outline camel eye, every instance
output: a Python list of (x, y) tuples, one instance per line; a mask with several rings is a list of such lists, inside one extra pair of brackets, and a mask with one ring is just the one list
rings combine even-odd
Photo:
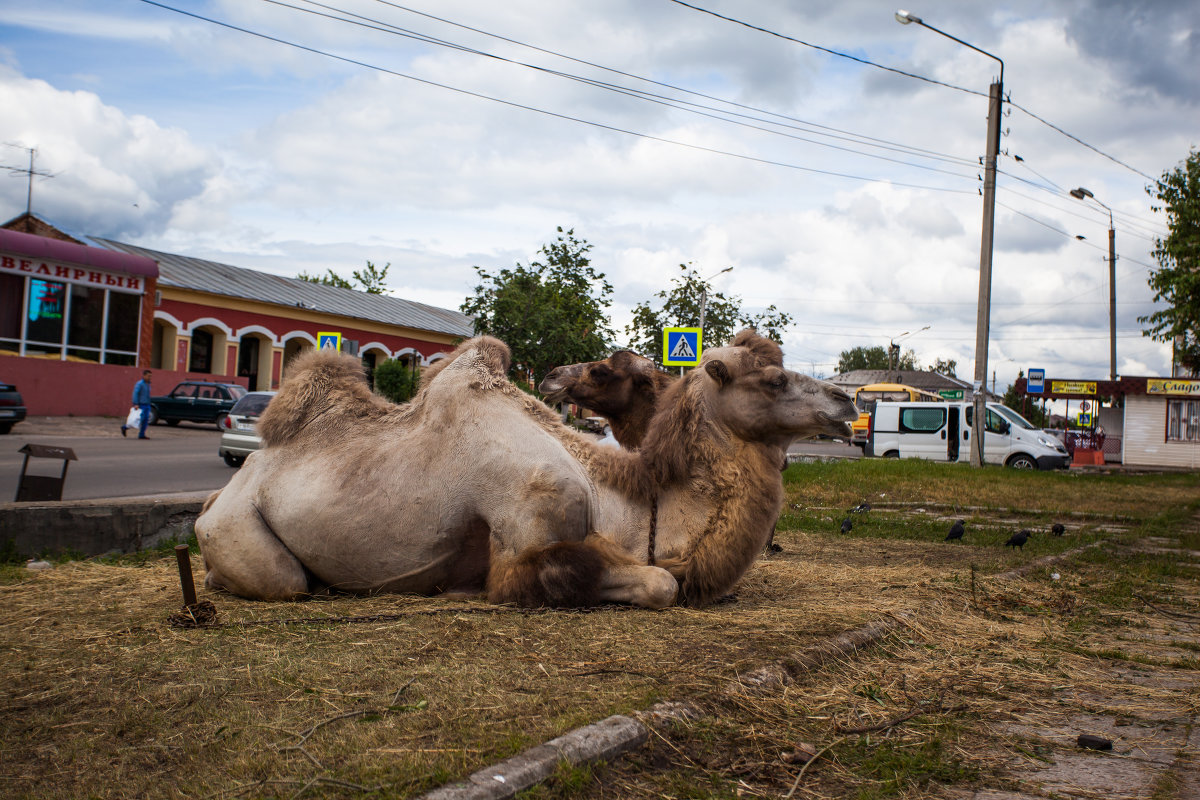
[(787, 384), (787, 380), (786, 376), (781, 374), (774, 377), (768, 381), (768, 385), (776, 389), (783, 389)]

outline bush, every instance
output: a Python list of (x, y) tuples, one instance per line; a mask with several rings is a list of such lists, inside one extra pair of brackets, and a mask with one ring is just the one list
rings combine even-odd
[(377, 393), (394, 402), (406, 402), (411, 399), (416, 392), (419, 383), (421, 371), (419, 368), (415, 369), (397, 360), (388, 360), (377, 366), (374, 371), (374, 386)]

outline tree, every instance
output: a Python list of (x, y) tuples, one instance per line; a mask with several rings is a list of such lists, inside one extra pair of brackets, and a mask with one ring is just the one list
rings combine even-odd
[(365, 269), (361, 271), (356, 270), (352, 273), (353, 283), (340, 276), (331, 269), (327, 269), (326, 275), (322, 276), (312, 275), (302, 272), (297, 276), (300, 280), (339, 288), (352, 289), (378, 295), (384, 294), (386, 290), (385, 280), (390, 266), (390, 262), (380, 269), (371, 262), (367, 260)]
[(375, 388), (379, 394), (394, 402), (400, 403), (410, 400), (417, 390), (420, 377), (420, 370), (411, 365), (407, 365), (398, 360), (387, 360), (375, 367), (373, 375)]
[(1142, 334), (1157, 341), (1174, 343), (1176, 361), (1194, 373), (1200, 371), (1200, 153), (1193, 149), (1185, 160), (1164, 175), (1153, 187), (1147, 187), (1147, 193), (1158, 200), (1160, 205), (1151, 205), (1153, 211), (1166, 211), (1168, 234), (1164, 239), (1155, 238), (1155, 248), (1152, 253), (1161, 267), (1151, 274), (1148, 281), (1155, 293), (1154, 300), (1167, 302), (1169, 307), (1139, 318), (1139, 322), (1150, 325)]
[(593, 246), (575, 237), (573, 229), (565, 231), (559, 226), (556, 242), (542, 247), (539, 252), (544, 260), (500, 270), (493, 274), (478, 266), (474, 267), (480, 280), (473, 293), (460, 307), (463, 312), (473, 316), (476, 333), (492, 335), (504, 341), (512, 351), (514, 371), (539, 378), (555, 366), (602, 359), (611, 351), (615, 336), (606, 313), (613, 289), (603, 274), (595, 271), (587, 255)]
[(956, 360), (951, 359), (944, 360), (938, 357), (934, 362), (930, 369), (934, 372), (950, 377), (956, 377), (956, 369), (957, 365)]
[[(1018, 412), (1038, 428), (1048, 428), (1048, 418), (1039, 405), (1038, 398), (1026, 398), (1016, 392), (1016, 381), (1009, 386), (1004, 395), (1003, 400), (1004, 405)], [(1018, 374), (1018, 379), (1025, 377), (1023, 370)]]
[(910, 350), (899, 356), (897, 365), (892, 365), (887, 349), (881, 346), (868, 347), (860, 346), (839, 353), (839, 361), (836, 369), (837, 373), (842, 374), (858, 370), (888, 370), (892, 369), (914, 371), (919, 369), (914, 352)]
[(657, 362), (662, 363), (663, 329), (667, 327), (699, 327), (702, 303), (704, 307), (704, 346), (712, 347), (726, 344), (741, 328), (752, 327), (761, 335), (781, 344), (784, 329), (793, 322), (793, 317), (771, 305), (761, 313), (752, 315), (741, 310), (741, 298), (712, 291), (711, 284), (700, 278), (693, 266), (680, 264), (681, 275), (672, 280), (672, 289), (658, 292), (653, 296), (660, 302), (657, 310), (649, 300), (634, 307), (633, 320), (625, 329), (633, 350)]

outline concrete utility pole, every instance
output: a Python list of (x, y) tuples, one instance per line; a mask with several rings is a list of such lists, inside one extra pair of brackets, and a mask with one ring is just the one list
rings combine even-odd
[(986, 391), (993, 245), (996, 173), (996, 163), (999, 151), (1001, 113), (1003, 98), (1003, 60), (994, 55), (925, 23), (922, 19), (904, 10), (895, 13), (896, 20), (902, 24), (916, 23), (999, 62), (1000, 66), (999, 78), (990, 85), (987, 141), (985, 161), (985, 175), (983, 191), (983, 221), (982, 226), (974, 381), (972, 440), (970, 459), (972, 466), (983, 466), (986, 412)]
[(1115, 248), (1115, 230), (1112, 211), (1110, 207), (1097, 199), (1092, 192), (1085, 188), (1079, 187), (1068, 192), (1074, 197), (1081, 200), (1090, 198), (1109, 212), (1110, 224), (1108, 233), (1109, 297), (1110, 347), (1110, 380), (1117, 381), (1116, 338), (1116, 305), (1115, 282), (1115, 266), (1117, 258)]

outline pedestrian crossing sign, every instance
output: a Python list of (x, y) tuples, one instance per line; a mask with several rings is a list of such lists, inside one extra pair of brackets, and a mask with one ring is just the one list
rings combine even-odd
[(699, 364), (702, 348), (702, 328), (676, 327), (674, 328), (664, 328), (663, 338), (663, 364), (673, 366), (695, 366)]
[(341, 351), (341, 339), (342, 337), (340, 332), (318, 332), (317, 337), (319, 350), (324, 350), (328, 349), (336, 351)]

